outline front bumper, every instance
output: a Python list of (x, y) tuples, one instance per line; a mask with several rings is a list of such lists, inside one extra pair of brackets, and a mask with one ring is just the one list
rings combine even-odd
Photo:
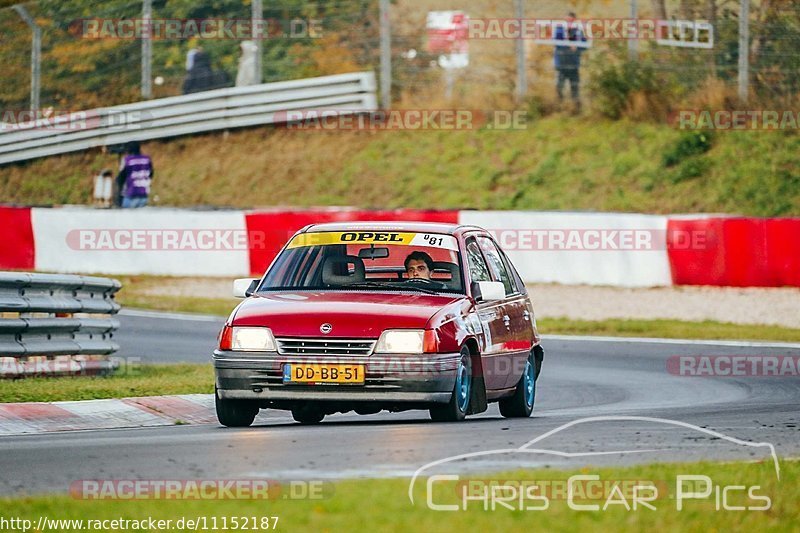
[[(320, 401), (406, 403), (445, 403), (449, 401), (455, 384), (456, 371), (460, 358), (460, 353), (412, 355), (318, 356), (281, 355), (274, 352), (257, 353), (222, 351), (216, 350), (213, 357), (217, 390), (220, 399), (240, 399), (274, 401)], [(357, 364), (365, 366), (365, 381), (363, 385), (336, 384), (283, 384), (283, 366), (288, 363), (339, 364)]]

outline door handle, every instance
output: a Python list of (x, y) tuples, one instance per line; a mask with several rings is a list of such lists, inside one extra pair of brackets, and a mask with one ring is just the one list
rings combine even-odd
[(524, 320), (528, 321), (530, 318), (530, 312), (527, 310), (526, 309), (523, 313)]
[(503, 321), (506, 327), (510, 327), (510, 318), (508, 315), (504, 315), (503, 317)]

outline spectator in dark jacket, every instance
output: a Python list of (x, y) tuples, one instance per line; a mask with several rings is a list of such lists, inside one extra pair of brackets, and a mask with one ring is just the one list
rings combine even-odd
[[(584, 47), (576, 45), (565, 46), (556, 45), (554, 55), (554, 64), (557, 74), (557, 92), (559, 100), (563, 102), (563, 93), (564, 85), (568, 81), (570, 85), (571, 97), (577, 108), (580, 108), (580, 96), (579, 92), (580, 78), (579, 74), (581, 57)], [(587, 39), (582, 31), (575, 23), (575, 13), (569, 12), (566, 21), (566, 27), (559, 25), (555, 30), (554, 39), (559, 40), (585, 43)]]
[(191, 61), (191, 67), (183, 84), (183, 94), (188, 94), (226, 87), (230, 85), (230, 81), (228, 75), (223, 71), (213, 71), (211, 67), (211, 59), (209, 54), (201, 49), (197, 49)]

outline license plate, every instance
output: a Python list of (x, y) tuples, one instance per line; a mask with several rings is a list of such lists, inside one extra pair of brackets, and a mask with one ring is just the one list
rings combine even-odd
[(283, 368), (283, 383), (322, 383), (345, 384), (363, 384), (365, 378), (364, 365), (330, 364), (294, 364), (285, 364)]

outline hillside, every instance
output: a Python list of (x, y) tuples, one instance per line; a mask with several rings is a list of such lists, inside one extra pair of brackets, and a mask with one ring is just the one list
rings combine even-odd
[[(343, 132), (297, 131), (266, 127), (147, 143), (142, 148), (155, 159), (154, 193), (157, 206), (230, 206), (235, 207), (341, 205), (380, 207), (633, 211), (658, 213), (721, 212), (755, 215), (800, 215), (800, 136), (785, 132), (727, 131), (713, 134), (708, 152), (692, 153), (693, 135), (665, 125), (555, 115), (533, 122), (524, 130)], [(0, 167), (0, 200), (9, 203), (32, 204), (88, 203), (92, 174), (103, 168), (116, 168), (116, 156), (95, 151)]]

